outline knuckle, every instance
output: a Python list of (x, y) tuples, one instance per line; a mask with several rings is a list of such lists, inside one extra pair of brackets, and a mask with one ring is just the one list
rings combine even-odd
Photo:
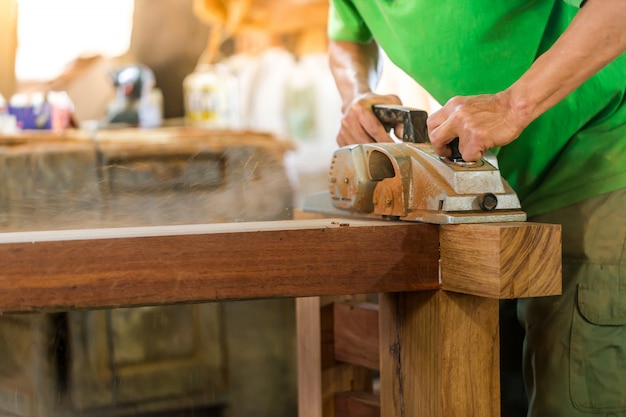
[(391, 104), (401, 104), (401, 100), (400, 100), (399, 96), (395, 95), (396, 94), (392, 94), (388, 95), (389, 100)]
[(454, 96), (447, 101), (446, 106), (451, 106), (456, 107), (460, 106), (463, 102), (463, 97), (459, 96)]

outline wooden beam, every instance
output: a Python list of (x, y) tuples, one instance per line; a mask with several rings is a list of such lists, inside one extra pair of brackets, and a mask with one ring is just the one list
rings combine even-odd
[(395, 222), (321, 219), (315, 220), (289, 221), (71, 231), (11, 233), (0, 234), (0, 311), (7, 312), (152, 305), (232, 299), (243, 299), (410, 291), (438, 288), (438, 228), (433, 225)]
[(320, 306), (320, 297), (296, 298), (297, 352), (298, 368), (298, 417), (323, 417), (323, 400), (322, 373), (321, 325)]
[(354, 391), (372, 392), (372, 372), (358, 366), (337, 362), (334, 358), (333, 321), (334, 310), (332, 305), (336, 302), (341, 302), (351, 300), (364, 300), (366, 295), (354, 296), (297, 298), (296, 303), (298, 368), (298, 417), (344, 417), (342, 413), (337, 414), (335, 406), (335, 396), (337, 392)]
[(382, 417), (426, 416), (433, 417), (458, 416), (462, 415), (473, 416), (498, 417), (500, 412), (498, 300), (438, 290), (409, 293), (380, 295), (381, 407)]
[(440, 229), (441, 263), (441, 281), (443, 289), (458, 292), (496, 298), (515, 298), (556, 295), (561, 294), (561, 225), (530, 223), (502, 223), (500, 224), (482, 224), (442, 225)]
[(336, 360), (343, 362), (361, 366), (374, 370), (379, 370), (379, 352), (378, 305), (365, 302), (336, 302), (334, 306), (334, 355)]
[(560, 226), (531, 223), (481, 224), (442, 226), (417, 223), (346, 219), (316, 219), (291, 221), (40, 232), (0, 233), (0, 312), (53, 311), (86, 308), (122, 307), (222, 300), (412, 291), (442, 288), (452, 291), (498, 298), (509, 298), (559, 294), (561, 278)]

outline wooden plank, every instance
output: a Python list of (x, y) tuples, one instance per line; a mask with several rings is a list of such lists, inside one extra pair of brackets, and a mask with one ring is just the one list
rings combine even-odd
[(355, 296), (327, 297), (317, 297), (297, 298), (296, 303), (297, 335), (298, 367), (298, 417), (344, 417), (335, 413), (335, 393), (351, 390), (372, 391), (372, 373), (366, 369), (345, 363), (341, 363), (334, 360), (333, 322), (333, 303), (351, 300), (363, 300), (366, 296), (359, 295)]
[(322, 376), (320, 302), (320, 297), (296, 298), (297, 351), (298, 371), (298, 417), (322, 417)]
[(312, 296), (404, 291), (438, 288), (438, 228), (432, 225), (394, 222), (321, 219), (316, 220), (248, 223), (52, 232), (12, 233), (0, 234), (0, 311), (6, 312), (153, 305), (214, 300)]
[(380, 408), (380, 397), (374, 394), (365, 392), (346, 392), (336, 394), (335, 399), (335, 415), (343, 417), (380, 417), (381, 413)]
[[(415, 223), (346, 219), (319, 219), (293, 221), (42, 232), (0, 233), (0, 311), (58, 310), (166, 304), (217, 300), (412, 291), (443, 287), (447, 290), (499, 298), (550, 295), (560, 293), (560, 226), (524, 223), (439, 226)], [(438, 274), (439, 244), (441, 247), (441, 283)]]
[(561, 225), (530, 223), (503, 223), (501, 224), (482, 224), (444, 225), (440, 227), (441, 263), (441, 277), (443, 289), (459, 292), (497, 298), (515, 298), (556, 295), (561, 294)]
[(448, 292), (440, 290), (397, 294), (380, 294), (381, 405), (382, 417), (426, 416), (433, 417), (458, 416), (464, 415), (471, 416), (496, 417), (500, 416), (498, 300)]
[(378, 306), (373, 303), (343, 302), (334, 304), (334, 355), (336, 360), (368, 368), (374, 370), (379, 370), (379, 351)]

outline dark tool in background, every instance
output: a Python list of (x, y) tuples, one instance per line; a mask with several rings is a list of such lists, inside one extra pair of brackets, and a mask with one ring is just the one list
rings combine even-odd
[(116, 96), (112, 103), (109, 105), (106, 125), (123, 125), (135, 127), (139, 126), (144, 127), (155, 127), (161, 124), (161, 103), (155, 103), (150, 96), (154, 92), (156, 80), (153, 71), (149, 68), (140, 64), (133, 64), (120, 67), (113, 71), (111, 75), (111, 79), (116, 91)]

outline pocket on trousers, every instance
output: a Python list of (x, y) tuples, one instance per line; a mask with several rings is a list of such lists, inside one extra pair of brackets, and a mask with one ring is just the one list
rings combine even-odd
[(579, 284), (577, 294), (577, 307), (574, 311), (570, 350), (570, 386), (572, 401), (577, 409), (587, 412), (615, 412), (626, 411), (626, 289), (612, 288), (594, 288), (588, 285)]

